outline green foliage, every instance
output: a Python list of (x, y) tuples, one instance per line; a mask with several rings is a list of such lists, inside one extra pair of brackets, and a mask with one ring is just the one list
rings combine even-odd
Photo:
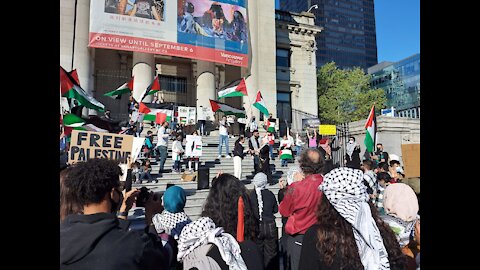
[(355, 121), (367, 118), (373, 104), (375, 104), (377, 114), (385, 105), (387, 101), (384, 90), (380, 89), (371, 88), (369, 84), (370, 79), (370, 75), (364, 73), (362, 69), (356, 68), (349, 70), (340, 70), (333, 61), (326, 64), (318, 70), (317, 77), (317, 87), (319, 98), (319, 118), (323, 124), (339, 124), (347, 122)]

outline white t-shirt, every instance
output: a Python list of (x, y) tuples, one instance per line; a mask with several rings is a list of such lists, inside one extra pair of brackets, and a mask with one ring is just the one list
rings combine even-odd
[(206, 120), (206, 118), (205, 114), (203, 110), (203, 108), (200, 108), (197, 112), (197, 119), (198, 121), (202, 120)]
[(229, 125), (228, 122), (226, 124), (224, 121), (220, 121), (219, 132), (220, 135), (228, 136), (228, 132), (227, 125)]
[(167, 132), (166, 134), (166, 130), (165, 127), (161, 126), (158, 131), (157, 135), (158, 143), (157, 141), (157, 146), (166, 146), (168, 145), (168, 141), (167, 141), (169, 136)]

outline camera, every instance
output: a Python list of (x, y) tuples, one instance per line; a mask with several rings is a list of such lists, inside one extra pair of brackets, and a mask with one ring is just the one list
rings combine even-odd
[(145, 204), (147, 200), (148, 200), (150, 195), (149, 190), (148, 188), (144, 187), (143, 186), (140, 190), (140, 192), (137, 196), (136, 203), (136, 207), (145, 207)]

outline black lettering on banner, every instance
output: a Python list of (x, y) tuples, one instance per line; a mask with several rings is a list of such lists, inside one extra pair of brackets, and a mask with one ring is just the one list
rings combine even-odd
[(115, 137), (114, 140), (114, 146), (112, 147), (116, 148), (120, 148), (122, 147), (123, 137)]
[(83, 132), (79, 132), (77, 138), (77, 145), (81, 145), (82, 143), (82, 141), (87, 141), (87, 133)]
[(76, 153), (78, 153), (80, 149), (78, 146), (72, 146), (70, 150), (70, 158), (71, 160), (75, 160), (75, 158), (74, 158)]
[(85, 149), (86, 153), (86, 160), (92, 159), (90, 157), (90, 149)]
[(96, 142), (100, 139), (100, 135), (96, 134), (91, 134), (90, 138), (90, 142), (89, 146), (91, 147), (94, 146), (99, 147), (100, 145)]
[(104, 158), (108, 158), (108, 150), (102, 150), (102, 157)]
[(104, 135), (103, 138), (102, 148), (103, 147), (107, 147), (111, 148), (112, 147), (111, 142), (112, 136), (108, 135)]
[(96, 158), (100, 158), (101, 156), (100, 157), (101, 151), (101, 149), (95, 149), (94, 152), (95, 153), (94, 157)]
[(77, 161), (85, 161), (85, 150), (84, 148), (80, 148), (79, 155)]
[(115, 151), (116, 150), (108, 150), (110, 154), (109, 157), (111, 159), (113, 159)]

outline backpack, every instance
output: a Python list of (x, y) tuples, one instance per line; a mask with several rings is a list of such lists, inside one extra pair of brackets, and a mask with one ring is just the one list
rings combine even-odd
[(210, 250), (213, 244), (206, 244), (208, 245), (203, 245), (196, 248), (183, 259), (183, 269), (186, 270), (221, 270), (220, 265), (212, 258), (207, 256), (207, 254)]

